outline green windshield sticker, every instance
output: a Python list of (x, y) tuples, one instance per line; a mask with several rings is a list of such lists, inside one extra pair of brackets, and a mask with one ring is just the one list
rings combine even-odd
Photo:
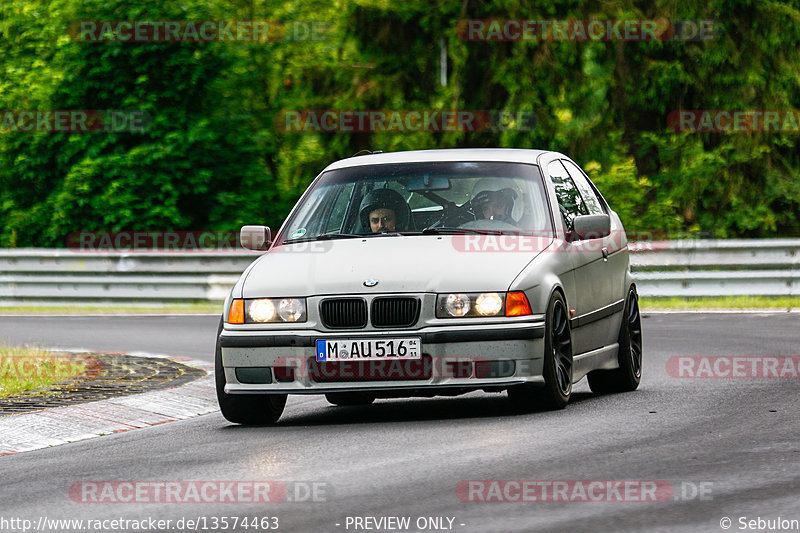
[(299, 238), (306, 234), (306, 229), (304, 228), (300, 228), (292, 233), (289, 237), (293, 239), (295, 238)]

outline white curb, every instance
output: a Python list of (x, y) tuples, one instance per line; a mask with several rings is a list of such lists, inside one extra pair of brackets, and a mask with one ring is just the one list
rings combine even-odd
[[(172, 388), (153, 391), (93, 402), (46, 409), (36, 412), (0, 417), (0, 456), (45, 448), (114, 433), (147, 427), (210, 413), (218, 410), (213, 373), (213, 364), (202, 360), (170, 357), (160, 354), (151, 354), (139, 352), (128, 352), (131, 356), (169, 358), (180, 363), (207, 371), (208, 375), (192, 382)], [(54, 349), (50, 351), (91, 353), (91, 350)]]

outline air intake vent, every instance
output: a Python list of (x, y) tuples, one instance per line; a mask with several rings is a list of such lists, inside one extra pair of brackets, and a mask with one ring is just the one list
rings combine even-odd
[(322, 301), (320, 305), (320, 314), (322, 322), (327, 328), (334, 329), (345, 329), (364, 328), (367, 323), (367, 306), (365, 300), (358, 298), (342, 298), (338, 299), (330, 299)]
[(420, 303), (419, 299), (410, 297), (383, 297), (377, 298), (372, 301), (371, 315), (372, 325), (377, 328), (381, 328), (396, 327), (400, 328), (413, 326), (418, 320), (420, 309)]

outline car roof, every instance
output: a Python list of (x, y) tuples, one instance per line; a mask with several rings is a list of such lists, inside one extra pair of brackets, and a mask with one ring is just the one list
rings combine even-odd
[(445, 149), (389, 152), (355, 156), (337, 161), (329, 165), (325, 170), (331, 170), (356, 166), (380, 164), (424, 162), (459, 161), (495, 161), (529, 163), (536, 164), (538, 159), (542, 154), (549, 153), (555, 154), (557, 153), (543, 150), (521, 149), (475, 148), (464, 148), (462, 149)]

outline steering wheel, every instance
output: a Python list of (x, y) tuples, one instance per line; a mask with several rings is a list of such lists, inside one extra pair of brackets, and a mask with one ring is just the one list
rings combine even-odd
[(432, 224), (427, 228), (457, 227), (466, 222), (476, 220), (470, 204), (467, 202), (459, 206), (453, 203), (444, 207), (441, 216)]

